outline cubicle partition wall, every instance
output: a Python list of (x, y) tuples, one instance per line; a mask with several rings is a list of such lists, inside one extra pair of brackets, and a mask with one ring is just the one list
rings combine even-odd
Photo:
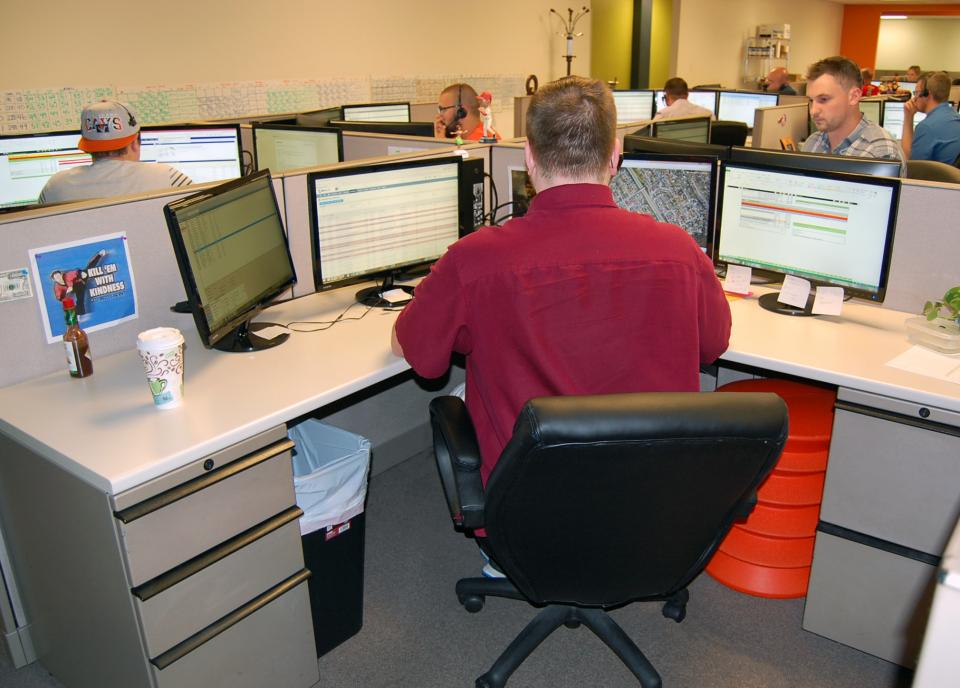
[(512, 207), (506, 204), (511, 203), (513, 199), (512, 194), (514, 183), (526, 175), (526, 168), (524, 156), (524, 143), (518, 142), (507, 142), (494, 145), (490, 151), (490, 174), (497, 191), (497, 201), (501, 207), (496, 212), (497, 217), (512, 213)]
[(457, 146), (454, 140), (440, 140), (424, 137), (361, 132), (345, 130), (343, 134), (343, 149), (345, 162), (403, 154), (420, 154), (426, 152), (440, 150), (447, 152), (454, 150)]

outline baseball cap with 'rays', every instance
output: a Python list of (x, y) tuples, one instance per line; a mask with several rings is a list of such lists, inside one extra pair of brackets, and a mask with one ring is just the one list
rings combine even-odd
[(85, 106), (81, 114), (81, 138), (77, 147), (86, 152), (102, 152), (122, 149), (131, 143), (137, 136), (140, 130), (140, 126), (134, 113), (128, 105), (115, 101), (106, 100)]

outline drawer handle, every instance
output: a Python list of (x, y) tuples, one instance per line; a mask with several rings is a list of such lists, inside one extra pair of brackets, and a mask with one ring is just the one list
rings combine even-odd
[(296, 444), (287, 438), (250, 455), (193, 479), (139, 503), (113, 514), (125, 524), (148, 515), (173, 503), (196, 493), (243, 471), (256, 466), (292, 449)]
[[(925, 407), (921, 409), (921, 418), (916, 418), (888, 411), (881, 410), (848, 401), (836, 401), (835, 409), (909, 426), (940, 433), (960, 438), (960, 428), (927, 419), (930, 414), (929, 410)], [(922, 410), (927, 412), (924, 417)]]
[(239, 550), (264, 537), (303, 515), (303, 510), (294, 506), (277, 515), (245, 531), (215, 547), (140, 585), (131, 589), (132, 594), (142, 601), (148, 600)]
[(243, 606), (228, 614), (165, 652), (150, 660), (152, 664), (161, 671), (254, 613), (307, 580), (311, 575), (310, 571), (304, 569), (252, 600)]
[(941, 557), (858, 532), (828, 522), (820, 521), (817, 527), (817, 531), (845, 540), (919, 562), (936, 568), (940, 566)]

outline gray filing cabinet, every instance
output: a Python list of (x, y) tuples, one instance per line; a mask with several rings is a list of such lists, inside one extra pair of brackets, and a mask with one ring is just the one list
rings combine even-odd
[(18, 582), (23, 589), (29, 632), (43, 665), (71, 688), (112, 686), (162, 688), (251, 688), (274, 687), (307, 688), (319, 680), (301, 546), (290, 462), (291, 444), (282, 425), (120, 494), (107, 496), (6, 437), (0, 437), (4, 473), (0, 509), (9, 533)]
[(960, 505), (960, 414), (871, 394), (841, 388), (838, 395), (830, 453), (803, 624), (803, 628), (904, 666), (916, 665), (941, 555), (956, 522)]

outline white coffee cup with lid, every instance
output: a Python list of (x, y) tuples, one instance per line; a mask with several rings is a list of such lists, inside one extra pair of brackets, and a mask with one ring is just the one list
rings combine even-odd
[(158, 327), (138, 333), (137, 348), (144, 366), (148, 384), (153, 397), (155, 407), (161, 409), (172, 409), (181, 405), (183, 396), (183, 352), (184, 338), (178, 329), (169, 327)]

